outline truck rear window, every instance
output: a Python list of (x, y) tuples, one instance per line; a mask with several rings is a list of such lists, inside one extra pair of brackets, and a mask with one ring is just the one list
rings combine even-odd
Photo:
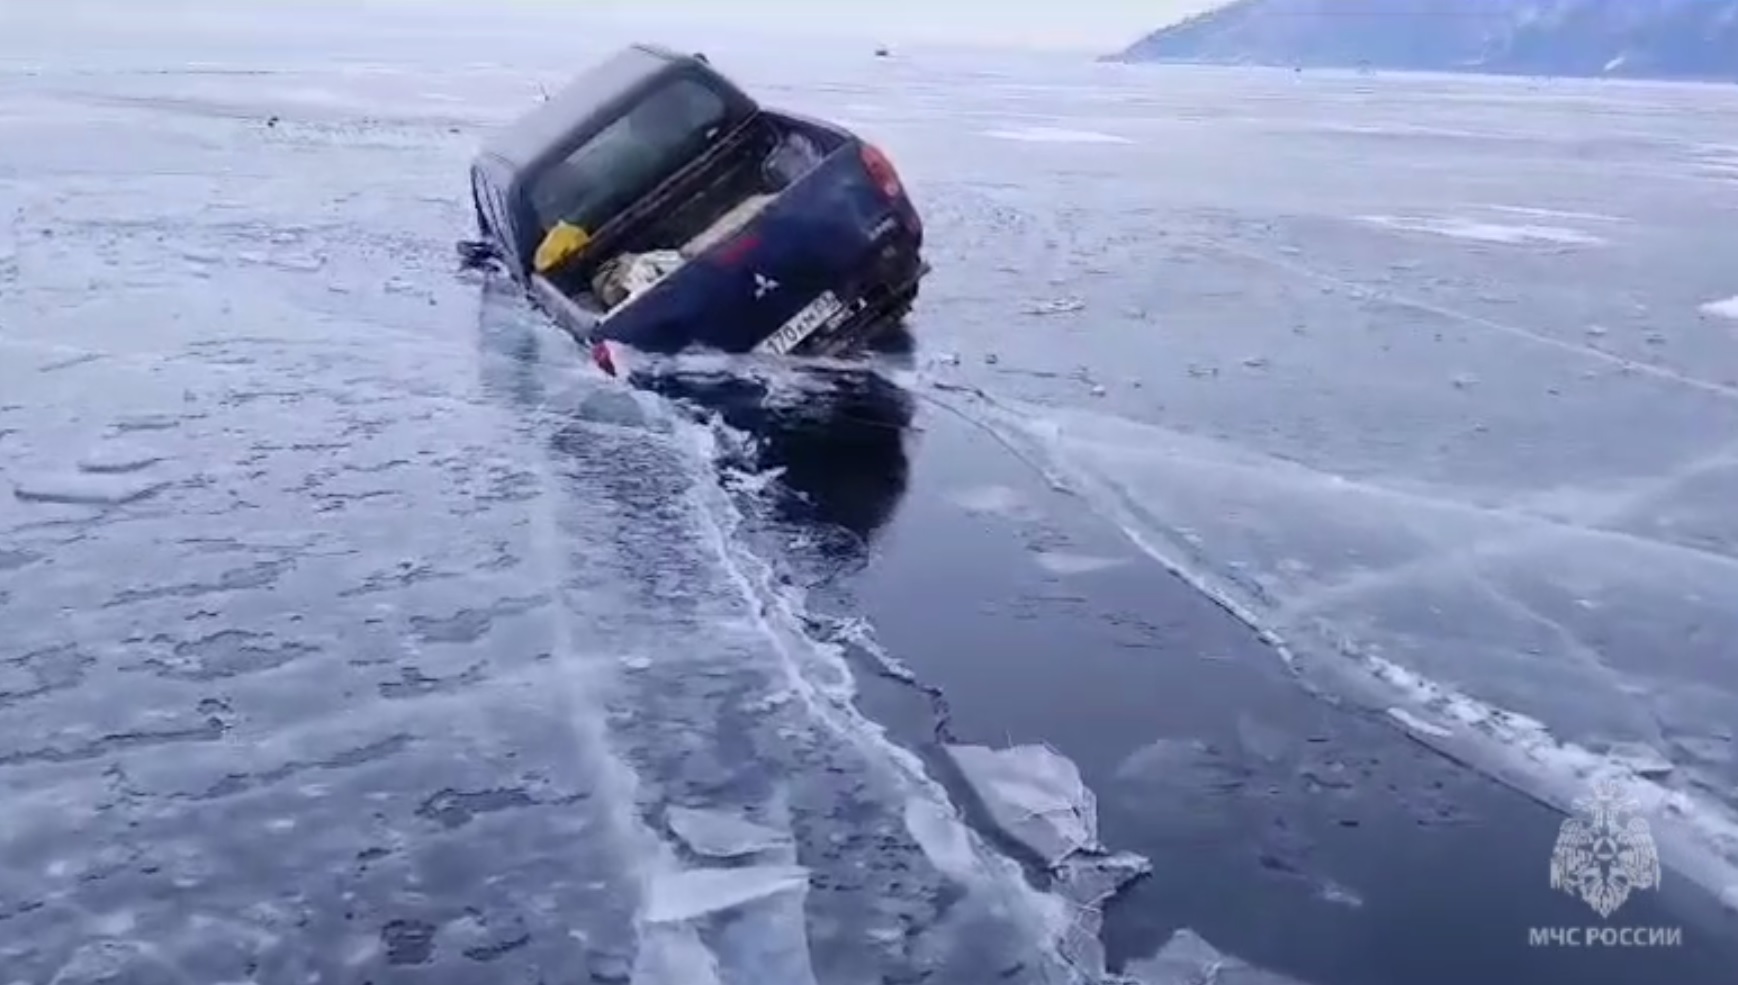
[(564, 221), (593, 233), (700, 153), (725, 125), (729, 106), (720, 94), (693, 78), (676, 78), (660, 86), (537, 179), (530, 193), (531, 203), (544, 230)]

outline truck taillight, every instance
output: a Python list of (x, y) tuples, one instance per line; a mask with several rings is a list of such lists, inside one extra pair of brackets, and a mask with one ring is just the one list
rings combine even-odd
[(612, 354), (606, 342), (602, 338), (591, 341), (591, 355), (595, 364), (609, 376), (614, 377), (618, 374), (617, 368)]
[(861, 154), (864, 167), (885, 197), (894, 201), (903, 195), (903, 188), (898, 174), (890, 159), (878, 148), (866, 142), (862, 147)]

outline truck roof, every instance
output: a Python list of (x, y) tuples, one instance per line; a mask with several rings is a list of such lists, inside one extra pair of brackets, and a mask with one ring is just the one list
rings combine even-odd
[(679, 67), (700, 70), (720, 84), (731, 98), (747, 103), (747, 97), (720, 76), (701, 57), (650, 44), (634, 44), (587, 69), (550, 97), (489, 137), (482, 146), (482, 153), (499, 159), (518, 172), (532, 168), (544, 158), (561, 151), (582, 130), (595, 121), (599, 115), (630, 99), (642, 88)]

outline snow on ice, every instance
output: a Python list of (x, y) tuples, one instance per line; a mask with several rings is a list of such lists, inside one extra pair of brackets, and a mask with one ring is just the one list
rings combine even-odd
[(997, 139), (1030, 143), (1075, 144), (1128, 144), (1133, 142), (1127, 138), (1102, 132), (1043, 126), (1013, 127), (985, 131), (982, 135)]
[(1369, 215), (1358, 217), (1360, 221), (1401, 231), (1425, 233), (1448, 238), (1507, 245), (1597, 246), (1606, 243), (1605, 238), (1562, 226), (1529, 224), (1525, 225), (1510, 225), (1482, 222), (1463, 217), (1443, 217)]
[(1725, 299), (1709, 302), (1703, 305), (1701, 310), (1707, 315), (1738, 320), (1738, 295)]

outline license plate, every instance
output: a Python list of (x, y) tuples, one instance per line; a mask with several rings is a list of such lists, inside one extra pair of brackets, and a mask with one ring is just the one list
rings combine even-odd
[(832, 320), (844, 310), (844, 305), (832, 291), (826, 291), (803, 308), (776, 332), (761, 344), (761, 350), (777, 355), (785, 355), (806, 339)]

